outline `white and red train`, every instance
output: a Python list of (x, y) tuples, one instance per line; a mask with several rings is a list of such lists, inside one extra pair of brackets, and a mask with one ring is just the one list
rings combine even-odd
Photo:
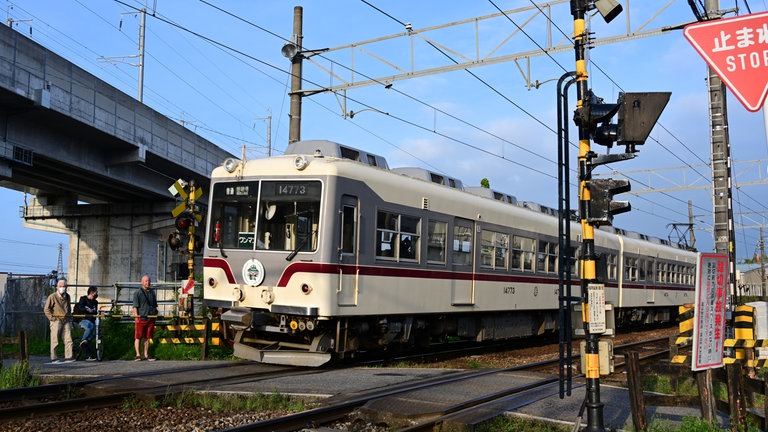
[[(235, 356), (264, 362), (299, 365), (320, 365), (333, 358), (351, 358), (361, 352), (405, 348), (454, 339), (482, 341), (534, 336), (556, 330), (558, 303), (558, 219), (555, 211), (489, 189), (464, 187), (459, 180), (416, 168), (390, 169), (383, 157), (328, 141), (302, 141), (289, 145), (285, 155), (246, 161), (229, 160), (212, 172), (204, 257), (204, 306), (223, 309), (222, 319), (235, 329)], [(598, 274), (606, 286), (606, 302), (612, 304), (617, 324), (659, 322), (675, 318), (678, 305), (693, 302), (696, 254), (662, 240), (609, 227), (595, 231), (595, 245), (604, 274)], [(574, 294), (578, 296), (578, 259), (573, 267)], [(573, 221), (571, 239), (580, 239), (580, 225)]]

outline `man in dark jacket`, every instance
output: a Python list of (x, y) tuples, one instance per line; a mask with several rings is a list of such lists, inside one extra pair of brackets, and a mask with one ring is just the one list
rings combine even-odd
[(86, 296), (81, 296), (75, 308), (75, 318), (80, 318), (79, 325), (84, 331), (83, 335), (80, 342), (80, 349), (85, 348), (87, 356), (86, 361), (93, 361), (97, 359), (92, 355), (91, 342), (94, 338), (95, 316), (98, 312), (98, 288), (94, 286), (89, 286)]

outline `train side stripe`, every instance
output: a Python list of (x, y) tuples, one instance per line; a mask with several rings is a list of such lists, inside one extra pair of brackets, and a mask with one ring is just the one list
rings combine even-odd
[[(337, 274), (369, 276), (410, 278), (419, 279), (447, 279), (472, 281), (539, 284), (549, 284), (557, 283), (558, 279), (556, 273), (550, 277), (504, 274), (456, 272), (441, 270), (373, 266), (342, 265), (325, 263), (297, 262), (291, 264), (285, 269), (276, 286), (285, 287), (293, 276), (298, 273), (314, 273)], [(672, 291), (693, 291), (693, 287), (658, 287), (654, 289), (664, 289)], [(645, 289), (644, 285), (634, 285), (629, 286), (625, 284), (624, 289)], [(618, 288), (617, 284), (606, 284), (606, 288)], [(572, 285), (578, 287), (578, 281), (574, 280)]]
[(235, 284), (236, 282), (234, 275), (227, 261), (223, 259), (219, 258), (204, 258), (204, 267), (218, 268), (224, 271), (227, 278), (227, 282), (231, 284)]

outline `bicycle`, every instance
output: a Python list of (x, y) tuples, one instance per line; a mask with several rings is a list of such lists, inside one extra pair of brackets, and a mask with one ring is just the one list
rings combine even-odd
[[(95, 317), (94, 323), (93, 338), (95, 342), (95, 350), (96, 360), (102, 361), (103, 357), (105, 344), (101, 332), (101, 322), (103, 318), (109, 318), (109, 313), (99, 312), (93, 316)], [(82, 349), (78, 343), (75, 346), (74, 358), (79, 360), (82, 354), (88, 350)]]

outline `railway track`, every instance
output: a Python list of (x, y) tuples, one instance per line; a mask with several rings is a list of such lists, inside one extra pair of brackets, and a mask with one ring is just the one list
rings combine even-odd
[[(446, 373), (444, 377), (422, 378), (414, 382), (391, 385), (382, 392), (352, 393), (348, 391), (325, 400), (323, 406), (297, 414), (267, 413), (259, 418), (280, 417), (236, 427), (228, 430), (286, 431), (302, 430), (310, 425), (329, 425), (344, 431), (344, 426), (337, 426), (353, 420), (374, 424), (380, 423), (388, 425), (386, 430), (427, 430), (430, 424), (444, 424), (481, 421), (540, 399), (558, 394), (557, 358), (549, 358), (515, 367), (491, 369), (476, 369)], [(216, 367), (202, 368), (197, 363), (194, 371), (158, 372), (90, 379), (26, 389), (15, 389), (11, 392), (0, 392), (0, 401), (17, 400), (16, 406), (0, 413), (0, 418), (17, 418), (28, 419), (32, 416), (52, 416), (88, 409), (120, 406), (126, 398), (155, 397), (173, 392), (194, 389), (206, 389), (212, 384), (224, 390), (227, 383), (234, 384), (307, 374), (329, 372), (337, 370), (282, 368), (271, 366), (266, 370), (260, 365), (239, 362)], [(470, 387), (473, 379), (485, 392), (468, 394), (419, 415), (398, 419), (381, 408), (388, 403), (403, 403), (411, 405), (413, 400), (428, 401), (427, 394), (439, 394), (454, 393), (459, 386)], [(617, 377), (622, 366), (622, 352), (629, 350), (642, 352), (641, 357), (652, 361), (664, 352), (668, 337), (616, 345)], [(510, 382), (499, 388), (492, 388), (489, 384), (516, 373), (532, 375), (524, 382)], [(580, 386), (580, 377), (574, 372), (574, 389)], [(481, 417), (469, 418), (470, 413), (481, 413)], [(241, 424), (242, 420), (230, 422), (228, 426)], [(131, 415), (121, 408), (121, 417)], [(306, 382), (300, 378), (286, 382)], [(273, 391), (282, 392), (281, 387), (275, 387)], [(531, 349), (522, 349), (522, 356)]]
[(0, 410), (0, 419), (8, 420), (40, 416), (59, 415), (71, 412), (116, 407), (133, 398), (150, 399), (182, 392), (206, 384), (214, 382), (218, 385), (247, 381), (264, 380), (316, 372), (315, 370), (284, 367), (269, 367), (265, 371), (263, 366), (251, 363), (234, 363), (197, 367), (191, 370), (160, 371), (108, 376), (26, 388), (4, 390), (0, 391), (0, 401), (4, 406)]
[[(539, 372), (541, 376), (524, 383), (510, 386), (501, 390), (482, 392), (478, 395), (443, 405), (429, 412), (411, 413), (404, 417), (397, 418), (388, 414), (382, 415), (378, 407), (389, 405), (399, 407), (398, 402), (415, 403), (427, 397), (420, 397), (426, 393), (443, 394), (454, 391), (459, 383), (464, 387), (472, 387), (473, 379), (481, 386), (511, 372), (556, 371), (560, 359), (553, 358), (524, 365), (501, 369), (471, 371), (367, 393), (343, 400), (332, 400), (325, 406), (291, 415), (229, 429), (229, 432), (253, 431), (258, 432), (290, 432), (303, 429), (308, 425), (326, 425), (353, 415), (367, 416), (372, 421), (389, 420), (389, 430), (401, 432), (432, 432), (439, 423), (450, 428), (454, 425), (478, 424), (501, 414), (559, 394), (559, 377)], [(668, 353), (668, 338), (663, 337), (617, 345), (614, 352), (621, 354), (626, 351), (644, 351), (640, 361), (650, 361)], [(574, 388), (582, 386), (582, 374), (574, 375)], [(620, 375), (624, 365), (623, 360), (615, 365), (615, 374)]]

